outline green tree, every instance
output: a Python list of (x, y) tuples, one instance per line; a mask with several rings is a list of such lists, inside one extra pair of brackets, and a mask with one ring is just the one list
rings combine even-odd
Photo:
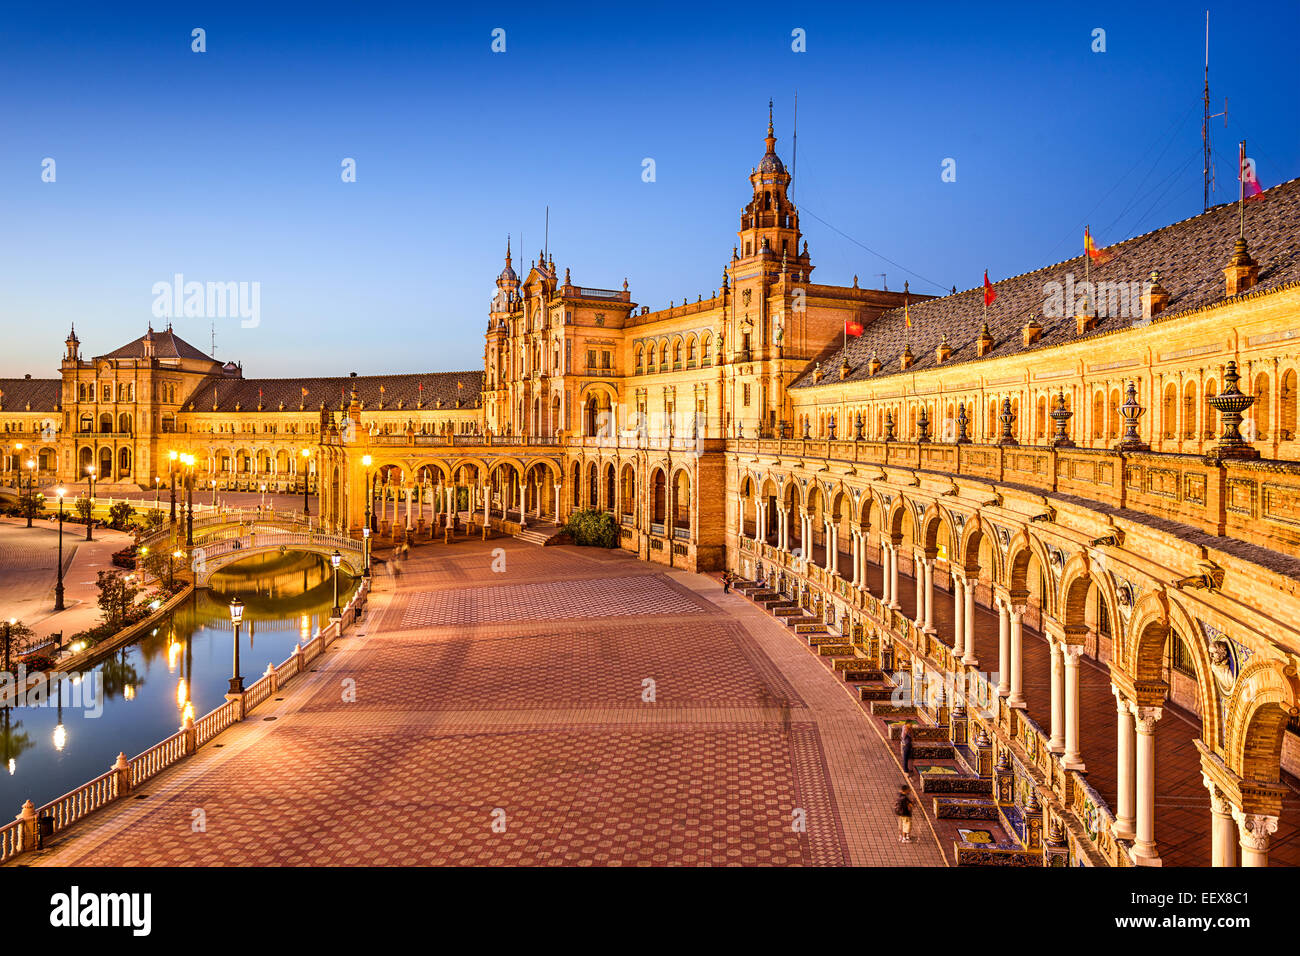
[(88, 496), (80, 496), (75, 503), (75, 512), (79, 516), (83, 523), (88, 523), (93, 513), (93, 503)]
[(112, 505), (109, 511), (110, 525), (114, 530), (125, 530), (131, 517), (135, 513), (135, 509), (127, 502), (123, 501)]
[(20, 516), (34, 518), (43, 512), (45, 503), (45, 498), (44, 494), (34, 489), (27, 489), (22, 492), (20, 500)]
[(134, 607), (134, 603), (142, 588), (127, 581), (123, 573), (112, 571), (99, 571), (97, 575), (97, 586), (99, 593), (97, 603), (104, 615), (104, 622), (114, 627), (118, 627), (130, 621)]
[(618, 527), (611, 513), (593, 509), (585, 509), (573, 513), (566, 523), (563, 529), (577, 545), (609, 548), (617, 547), (618, 540)]

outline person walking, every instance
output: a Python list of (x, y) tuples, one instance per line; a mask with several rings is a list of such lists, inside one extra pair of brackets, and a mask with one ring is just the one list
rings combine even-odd
[(731, 590), (732, 580), (732, 576), (730, 571), (725, 571), (722, 580), (724, 594), (729, 594)]
[(913, 750), (913, 738), (911, 734), (911, 724), (904, 724), (901, 741), (901, 746), (902, 768), (905, 774), (910, 774), (910, 762)]
[(908, 792), (908, 786), (905, 781), (899, 790), (894, 809), (898, 822), (900, 843), (912, 843), (911, 828), (912, 822), (911, 818), (912, 802)]

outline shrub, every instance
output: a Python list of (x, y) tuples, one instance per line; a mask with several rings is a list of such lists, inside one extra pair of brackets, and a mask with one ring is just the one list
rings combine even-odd
[(571, 514), (562, 531), (571, 538), (575, 544), (582, 546), (613, 548), (618, 544), (618, 526), (611, 514), (600, 510), (586, 509)]
[(124, 501), (113, 504), (109, 511), (109, 526), (115, 530), (126, 530), (131, 517), (135, 513), (135, 509), (127, 502)]

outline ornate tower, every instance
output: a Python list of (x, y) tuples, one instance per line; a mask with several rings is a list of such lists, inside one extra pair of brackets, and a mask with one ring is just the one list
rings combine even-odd
[(766, 259), (778, 264), (785, 261), (792, 271), (811, 272), (811, 265), (799, 248), (800, 233), (797, 209), (789, 199), (787, 193), (792, 178), (775, 152), (776, 139), (773, 127), (771, 105), (769, 101), (769, 121), (765, 143), (765, 152), (759, 164), (750, 174), (752, 199), (742, 212), (739, 232), (738, 261), (747, 265), (756, 260)]

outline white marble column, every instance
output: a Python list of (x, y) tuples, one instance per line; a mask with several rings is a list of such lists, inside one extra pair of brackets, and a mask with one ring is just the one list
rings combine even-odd
[(1238, 826), (1241, 857), (1241, 867), (1267, 867), (1271, 834), (1277, 830), (1279, 818), (1275, 816), (1247, 813), (1233, 807), (1232, 815)]
[(1087, 769), (1080, 753), (1080, 683), (1079, 672), (1080, 658), (1083, 652), (1083, 645), (1065, 643), (1062, 647), (1064, 662), (1064, 689), (1065, 751), (1062, 764), (1068, 769), (1081, 770)]
[(1063, 753), (1065, 748), (1064, 735), (1064, 665), (1061, 642), (1049, 637), (1050, 657), (1050, 713), (1049, 750), (1054, 753)]
[(1025, 605), (1013, 605), (1010, 610), (1011, 660), (1011, 674), (1010, 693), (1008, 697), (1008, 707), (1023, 709), (1027, 706), (1023, 691), (1023, 617)]
[(561, 486), (558, 482), (553, 484), (554, 496), (555, 523), (559, 524), (560, 520), (561, 490)]
[(889, 568), (889, 550), (891, 546), (887, 540), (882, 539), (880, 545), (880, 563), (882, 570), (882, 586), (880, 599), (883, 605), (888, 605), (889, 600), (889, 585), (890, 581)]
[(925, 609), (924, 579), (925, 575), (924, 568), (924, 557), (914, 552), (913, 561), (915, 584), (915, 599), (916, 615), (913, 623), (919, 628), (923, 626)]
[(1136, 746), (1135, 766), (1136, 814), (1134, 853), (1140, 864), (1152, 865), (1159, 859), (1155, 841), (1155, 725), (1161, 715), (1161, 708), (1132, 705), (1131, 709), (1135, 718)]
[(412, 529), (412, 489), (404, 484), (403, 489), (406, 501), (405, 514), (405, 521), (406, 531), (409, 533)]
[(997, 691), (998, 696), (1003, 697), (1008, 696), (1010, 692), (1010, 670), (1011, 650), (1010, 627), (1010, 612), (1007, 603), (999, 596), (996, 601), (999, 617), (999, 665)]
[(1130, 703), (1116, 686), (1112, 684), (1112, 691), (1115, 695), (1117, 708), (1117, 797), (1115, 831), (1116, 836), (1132, 840), (1136, 831), (1135, 808), (1135, 746), (1133, 717)]
[(926, 559), (923, 565), (923, 571), (925, 579), (924, 596), (925, 608), (923, 630), (928, 634), (936, 633), (933, 621), (935, 590), (933, 581), (935, 562), (931, 559)]
[(1237, 863), (1238, 827), (1233, 816), (1233, 807), (1230, 800), (1207, 776), (1203, 775), (1203, 782), (1209, 791), (1211, 806), (1211, 867), (1235, 867)]
[(868, 563), (868, 549), (869, 533), (865, 530), (860, 532), (859, 566), (860, 566), (858, 587), (861, 592), (870, 593), (867, 585)]
[(976, 581), (966, 581), (964, 601), (965, 637), (966, 641), (965, 652), (961, 660), (964, 665), (978, 666), (979, 662), (975, 651), (974, 602)]
[(899, 600), (899, 547), (891, 544), (890, 555), (890, 601), (889, 606), (895, 610), (901, 607)]
[(838, 527), (832, 523), (828, 525), (827, 545), (828, 551), (827, 569), (833, 574), (838, 574)]
[(964, 623), (965, 618), (964, 609), (964, 580), (954, 574), (952, 579), (953, 585), (954, 617), (954, 635), (953, 654), (960, 659), (965, 650)]
[(851, 529), (851, 555), (852, 573), (851, 586), (856, 588), (860, 582), (859, 579), (860, 568), (859, 561), (859, 532), (855, 529)]

